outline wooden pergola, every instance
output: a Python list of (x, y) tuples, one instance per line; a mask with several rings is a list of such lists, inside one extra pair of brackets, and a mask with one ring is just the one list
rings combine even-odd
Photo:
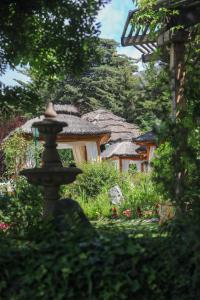
[[(171, 75), (172, 115), (172, 120), (177, 123), (182, 119), (187, 109), (186, 102), (184, 96), (185, 74), (185, 47), (186, 43), (192, 41), (196, 34), (197, 26), (200, 22), (200, 0), (158, 0), (154, 8), (156, 12), (161, 8), (168, 8), (169, 13), (163, 21), (163, 28), (155, 28), (154, 34), (150, 33), (150, 24), (143, 23), (135, 24), (133, 22), (133, 17), (139, 10), (130, 11), (128, 16), (121, 39), (122, 46), (133, 46), (139, 50), (142, 54), (142, 58), (143, 62), (147, 62), (154, 58), (154, 53), (157, 48), (160, 48), (162, 53), (160, 60), (167, 62), (169, 62), (169, 66)], [(187, 144), (187, 135), (183, 127), (182, 138), (179, 142), (179, 145), (176, 149), (175, 154), (176, 158), (175, 162), (176, 166), (175, 177), (175, 184), (174, 188), (176, 199), (181, 200), (184, 194), (184, 183), (186, 175), (186, 171), (184, 165), (181, 161), (181, 153), (183, 153)], [(178, 11), (178, 14), (173, 14), (174, 9)], [(176, 31), (171, 29), (176, 28)]]
[[(153, 59), (156, 48), (161, 48), (162, 52), (162, 56), (159, 60), (169, 61), (171, 74), (172, 105), (172, 117), (174, 121), (185, 108), (184, 95), (185, 70), (184, 66), (185, 44), (186, 43), (192, 40), (196, 32), (196, 26), (200, 21), (200, 0), (158, 0), (155, 6), (155, 11), (162, 7), (165, 7), (171, 11), (176, 10), (180, 13), (176, 14), (169, 14), (165, 19), (163, 28), (160, 29), (156, 28), (154, 34), (150, 33), (150, 24), (133, 24), (132, 20), (134, 16), (138, 11), (138, 9), (129, 12), (124, 28), (121, 39), (122, 46), (133, 46), (142, 53), (142, 62), (147, 62)], [(177, 26), (181, 28), (174, 31), (172, 29)]]

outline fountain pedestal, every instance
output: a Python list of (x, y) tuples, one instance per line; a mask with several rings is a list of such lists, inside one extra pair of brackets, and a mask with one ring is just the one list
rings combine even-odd
[(35, 122), (33, 125), (34, 128), (38, 128), (39, 133), (45, 141), (44, 147), (44, 151), (42, 157), (42, 161), (43, 163), (41, 168), (26, 169), (20, 172), (20, 174), (26, 177), (29, 183), (36, 185), (40, 185), (44, 187), (44, 217), (47, 217), (53, 214), (56, 202), (59, 198), (59, 191), (60, 185), (72, 183), (76, 178), (77, 175), (82, 173), (81, 169), (74, 167), (63, 167), (57, 149), (56, 138), (58, 133), (62, 131), (63, 127), (69, 126), (64, 122), (59, 122), (55, 119), (57, 115), (53, 108), (53, 104), (49, 103), (47, 108), (45, 112), (45, 116), (44, 120), (39, 122)]

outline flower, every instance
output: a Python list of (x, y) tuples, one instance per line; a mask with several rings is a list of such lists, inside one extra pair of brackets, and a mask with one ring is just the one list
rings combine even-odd
[(8, 224), (4, 223), (0, 223), (0, 230), (7, 230), (10, 226)]
[(117, 218), (118, 218), (117, 210), (114, 206), (111, 210), (112, 210), (112, 218), (116, 219)]
[(132, 209), (128, 209), (124, 211), (123, 210), (123, 215), (124, 215), (129, 218), (131, 218), (131, 213), (132, 215), (131, 210)]

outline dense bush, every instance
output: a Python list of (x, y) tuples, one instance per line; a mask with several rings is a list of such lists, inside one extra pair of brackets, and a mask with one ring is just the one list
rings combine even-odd
[(109, 193), (110, 188), (117, 185), (121, 188), (124, 199), (123, 204), (117, 209), (119, 217), (123, 217), (123, 211), (130, 208), (132, 217), (136, 217), (136, 211), (138, 206), (143, 210), (155, 209), (156, 204), (160, 201), (160, 199), (156, 192), (155, 188), (152, 182), (150, 174), (136, 172), (133, 176), (127, 173), (121, 173), (113, 167), (115, 166), (103, 161), (103, 163), (87, 164), (82, 165), (83, 174), (78, 176), (76, 182), (70, 185), (62, 188), (62, 197), (71, 197), (79, 202), (86, 214), (91, 219), (98, 219), (104, 217), (111, 217), (113, 205), (111, 203)]
[(25, 162), (27, 154), (28, 148), (30, 146), (31, 142), (26, 140), (23, 136), (21, 132), (17, 132), (12, 135), (12, 136), (5, 140), (1, 146), (1, 150), (2, 149), (4, 153), (4, 157), (6, 168), (6, 174), (4, 175), (11, 176), (17, 176), (22, 168)]
[(2, 177), (5, 178), (12, 178), (10, 177), (16, 178), (18, 175), (19, 177), (19, 173), (23, 168), (27, 167), (27, 161), (28, 163), (28, 167), (35, 167), (35, 165), (39, 165), (41, 154), (43, 150), (43, 146), (39, 143), (35, 144), (35, 142), (26, 139), (21, 131), (17, 131), (4, 141), (1, 145), (0, 150), (2, 150), (4, 154), (5, 172), (4, 172)]
[(39, 228), (31, 238), (19, 242), (11, 238), (0, 237), (1, 250), (0, 255), (0, 266), (1, 270), (0, 279), (0, 298), (6, 300), (25, 300), (29, 299), (58, 300), (66, 299), (111, 300), (127, 300), (132, 299), (141, 300), (169, 300), (196, 300), (200, 298), (199, 280), (200, 272), (200, 260), (199, 249), (200, 245), (198, 235), (188, 236), (185, 229), (180, 234), (172, 237), (163, 235), (152, 238), (148, 237), (136, 238), (129, 234), (114, 232), (97, 234), (93, 238), (80, 235), (74, 235), (69, 232), (62, 235), (48, 228), (42, 232)]
[(108, 189), (118, 183), (119, 183), (120, 179), (119, 172), (110, 164), (106, 162), (103, 162), (99, 163), (87, 163), (80, 165), (81, 170), (82, 168), (83, 174), (79, 175), (74, 183), (69, 186), (66, 187), (66, 191), (68, 191), (73, 195), (80, 196), (85, 195), (85, 197), (91, 197), (93, 198), (99, 194), (106, 188)]
[(0, 221), (11, 225), (11, 227), (14, 231), (23, 230), (27, 231), (30, 227), (37, 224), (42, 214), (42, 193), (40, 187), (36, 187), (27, 183), (27, 181), (24, 177), (20, 176), (13, 182), (13, 191), (10, 195), (5, 193), (4, 196), (0, 198)]
[(158, 194), (155, 185), (152, 181), (151, 176), (151, 174), (138, 172), (133, 176), (128, 178), (128, 182), (127, 180), (126, 183), (122, 185), (122, 189), (124, 193), (125, 199), (124, 203), (120, 209), (122, 211), (125, 209), (130, 208), (132, 212), (132, 216), (135, 217), (136, 215), (136, 211), (138, 207), (143, 211), (150, 210), (155, 210), (157, 204), (161, 201), (161, 197)]

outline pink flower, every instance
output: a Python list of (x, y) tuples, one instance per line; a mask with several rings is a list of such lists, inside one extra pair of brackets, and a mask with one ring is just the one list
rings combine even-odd
[(8, 224), (4, 223), (0, 223), (0, 230), (7, 230), (10, 226)]
[(123, 215), (124, 215), (129, 218), (131, 218), (131, 211), (132, 210), (128, 209), (124, 211), (123, 210)]

